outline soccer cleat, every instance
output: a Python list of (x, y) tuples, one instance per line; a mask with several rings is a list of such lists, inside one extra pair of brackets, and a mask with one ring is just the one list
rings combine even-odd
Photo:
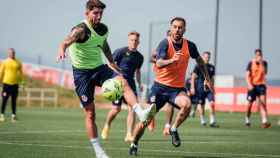
[(109, 127), (105, 125), (102, 131), (101, 135), (102, 139), (107, 140), (109, 136), (109, 132), (110, 128)]
[(137, 153), (138, 149), (137, 145), (136, 145), (132, 143), (130, 146), (129, 151), (129, 155), (133, 156), (137, 156)]
[(155, 118), (153, 118), (150, 122), (148, 126), (148, 130), (151, 132), (154, 132), (155, 128)]
[(17, 115), (12, 114), (11, 118), (11, 122), (14, 123), (18, 120), (16, 116)]
[(5, 117), (4, 114), (1, 114), (0, 117), (0, 122), (4, 122), (5, 121)]
[(202, 123), (200, 124), (205, 127), (207, 124), (206, 122)]
[(263, 128), (270, 128), (271, 127), (271, 123), (267, 122), (266, 123), (262, 123), (261, 126)]
[(251, 127), (251, 123), (249, 122), (248, 122), (244, 124), (246, 125), (244, 126)]
[(215, 122), (214, 122), (210, 124), (210, 127), (215, 128), (219, 128), (220, 126)]
[(101, 153), (96, 154), (96, 158), (109, 158), (109, 157), (105, 152), (101, 152)]
[(131, 133), (127, 133), (127, 134), (124, 140), (126, 142), (132, 142), (134, 139)]
[(148, 124), (146, 123), (153, 118), (157, 111), (156, 110), (156, 106), (155, 104), (151, 104), (148, 108), (142, 111), (141, 114), (138, 115), (140, 121), (144, 123), (144, 124)]
[(170, 135), (170, 128), (166, 127), (163, 129), (163, 135), (166, 136)]
[(176, 129), (176, 131), (169, 130), (171, 131), (169, 131), (172, 138), (172, 143), (174, 147), (179, 147), (181, 145), (181, 141), (178, 133)]

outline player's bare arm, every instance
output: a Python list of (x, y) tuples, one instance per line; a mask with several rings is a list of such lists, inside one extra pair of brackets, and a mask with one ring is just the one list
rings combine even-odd
[(57, 61), (64, 59), (66, 56), (65, 52), (68, 47), (73, 43), (79, 40), (80, 39), (84, 38), (85, 34), (84, 32), (84, 28), (78, 27), (76, 28), (74, 28), (71, 32), (64, 40), (60, 45), (59, 48), (58, 52)]
[(191, 85), (190, 89), (191, 95), (195, 95), (195, 81), (197, 77), (198, 76), (194, 73), (192, 73), (191, 76)]
[(203, 73), (204, 77), (206, 81), (207, 86), (208, 86), (211, 91), (214, 91), (213, 85), (210, 77), (208, 73), (207, 68), (205, 64), (205, 63), (201, 57), (200, 55), (196, 60), (197, 64), (199, 68)]
[(140, 91), (143, 91), (143, 88), (141, 82), (141, 70), (140, 69), (136, 69), (136, 78)]
[(107, 39), (104, 43), (103, 47), (102, 47), (104, 55), (105, 55), (109, 63), (108, 64), (110, 68), (114, 71), (119, 74), (122, 74), (119, 72), (121, 72), (120, 68), (115, 64), (113, 58), (111, 50), (109, 45), (107, 41)]
[(246, 71), (246, 79), (247, 85), (249, 90), (253, 89), (253, 86), (251, 82), (251, 75), (250, 71)]
[(158, 59), (156, 62), (157, 67), (160, 68), (164, 67), (177, 62), (179, 60), (180, 56), (180, 55), (181, 54), (178, 53), (174, 54), (174, 56), (170, 59)]

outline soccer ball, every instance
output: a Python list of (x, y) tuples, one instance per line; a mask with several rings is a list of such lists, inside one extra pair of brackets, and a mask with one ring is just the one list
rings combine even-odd
[(106, 99), (110, 101), (114, 101), (120, 99), (123, 95), (123, 87), (121, 81), (120, 81), (116, 79), (109, 79), (105, 81), (102, 85), (102, 94)]

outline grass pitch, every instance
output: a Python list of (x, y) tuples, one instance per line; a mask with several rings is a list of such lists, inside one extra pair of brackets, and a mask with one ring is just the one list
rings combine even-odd
[[(140, 143), (138, 157), (149, 158), (179, 158), (204, 157), (208, 158), (225, 157), (280, 157), (280, 128), (277, 124), (279, 117), (273, 116), (270, 117), (273, 127), (269, 129), (260, 129), (259, 114), (253, 114), (252, 121), (252, 127), (248, 128), (244, 126), (244, 114), (238, 113), (218, 113), (217, 115), (220, 128), (213, 128), (200, 126), (198, 117), (194, 118), (190, 118), (179, 128), (182, 144), (180, 148), (174, 148), (171, 144), (170, 138), (164, 138), (162, 132), (164, 117), (162, 112), (156, 116), (156, 129), (154, 133), (146, 132)], [(6, 121), (0, 124), (0, 158), (95, 158), (94, 153), (91, 149), (86, 135), (82, 111), (78, 108), (25, 108), (19, 107), (18, 115), (19, 121), (15, 123), (11, 123), (10, 118), (6, 114)], [(111, 128), (109, 140), (100, 142), (111, 158), (124, 158), (128, 157), (128, 144), (123, 141), (126, 133), (126, 116), (127, 112), (123, 111), (114, 121)], [(97, 122), (100, 132), (103, 125), (108, 110), (97, 110)]]

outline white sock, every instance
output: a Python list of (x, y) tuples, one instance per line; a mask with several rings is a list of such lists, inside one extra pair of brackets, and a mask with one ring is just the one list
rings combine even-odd
[(168, 123), (166, 123), (165, 126), (165, 128), (170, 128), (172, 126)]
[(200, 120), (201, 124), (205, 124), (206, 123), (205, 118), (205, 116), (204, 115), (200, 115)]
[(173, 125), (170, 130), (173, 132), (178, 130), (177, 129), (174, 125)]
[(92, 138), (94, 139), (90, 139), (90, 141), (94, 150), (97, 155), (101, 153), (105, 153), (101, 146), (100, 147), (99, 139), (97, 138)]
[(142, 113), (143, 110), (141, 106), (139, 105), (141, 104), (135, 103), (137, 104), (133, 105), (133, 107), (132, 107), (134, 112), (138, 115)]
[(245, 119), (245, 123), (247, 123), (245, 124), (250, 123), (250, 118), (246, 116)]
[(216, 120), (215, 115), (210, 115), (210, 124), (212, 124), (216, 122)]
[(267, 123), (268, 121), (266, 117), (262, 118), (262, 123)]

